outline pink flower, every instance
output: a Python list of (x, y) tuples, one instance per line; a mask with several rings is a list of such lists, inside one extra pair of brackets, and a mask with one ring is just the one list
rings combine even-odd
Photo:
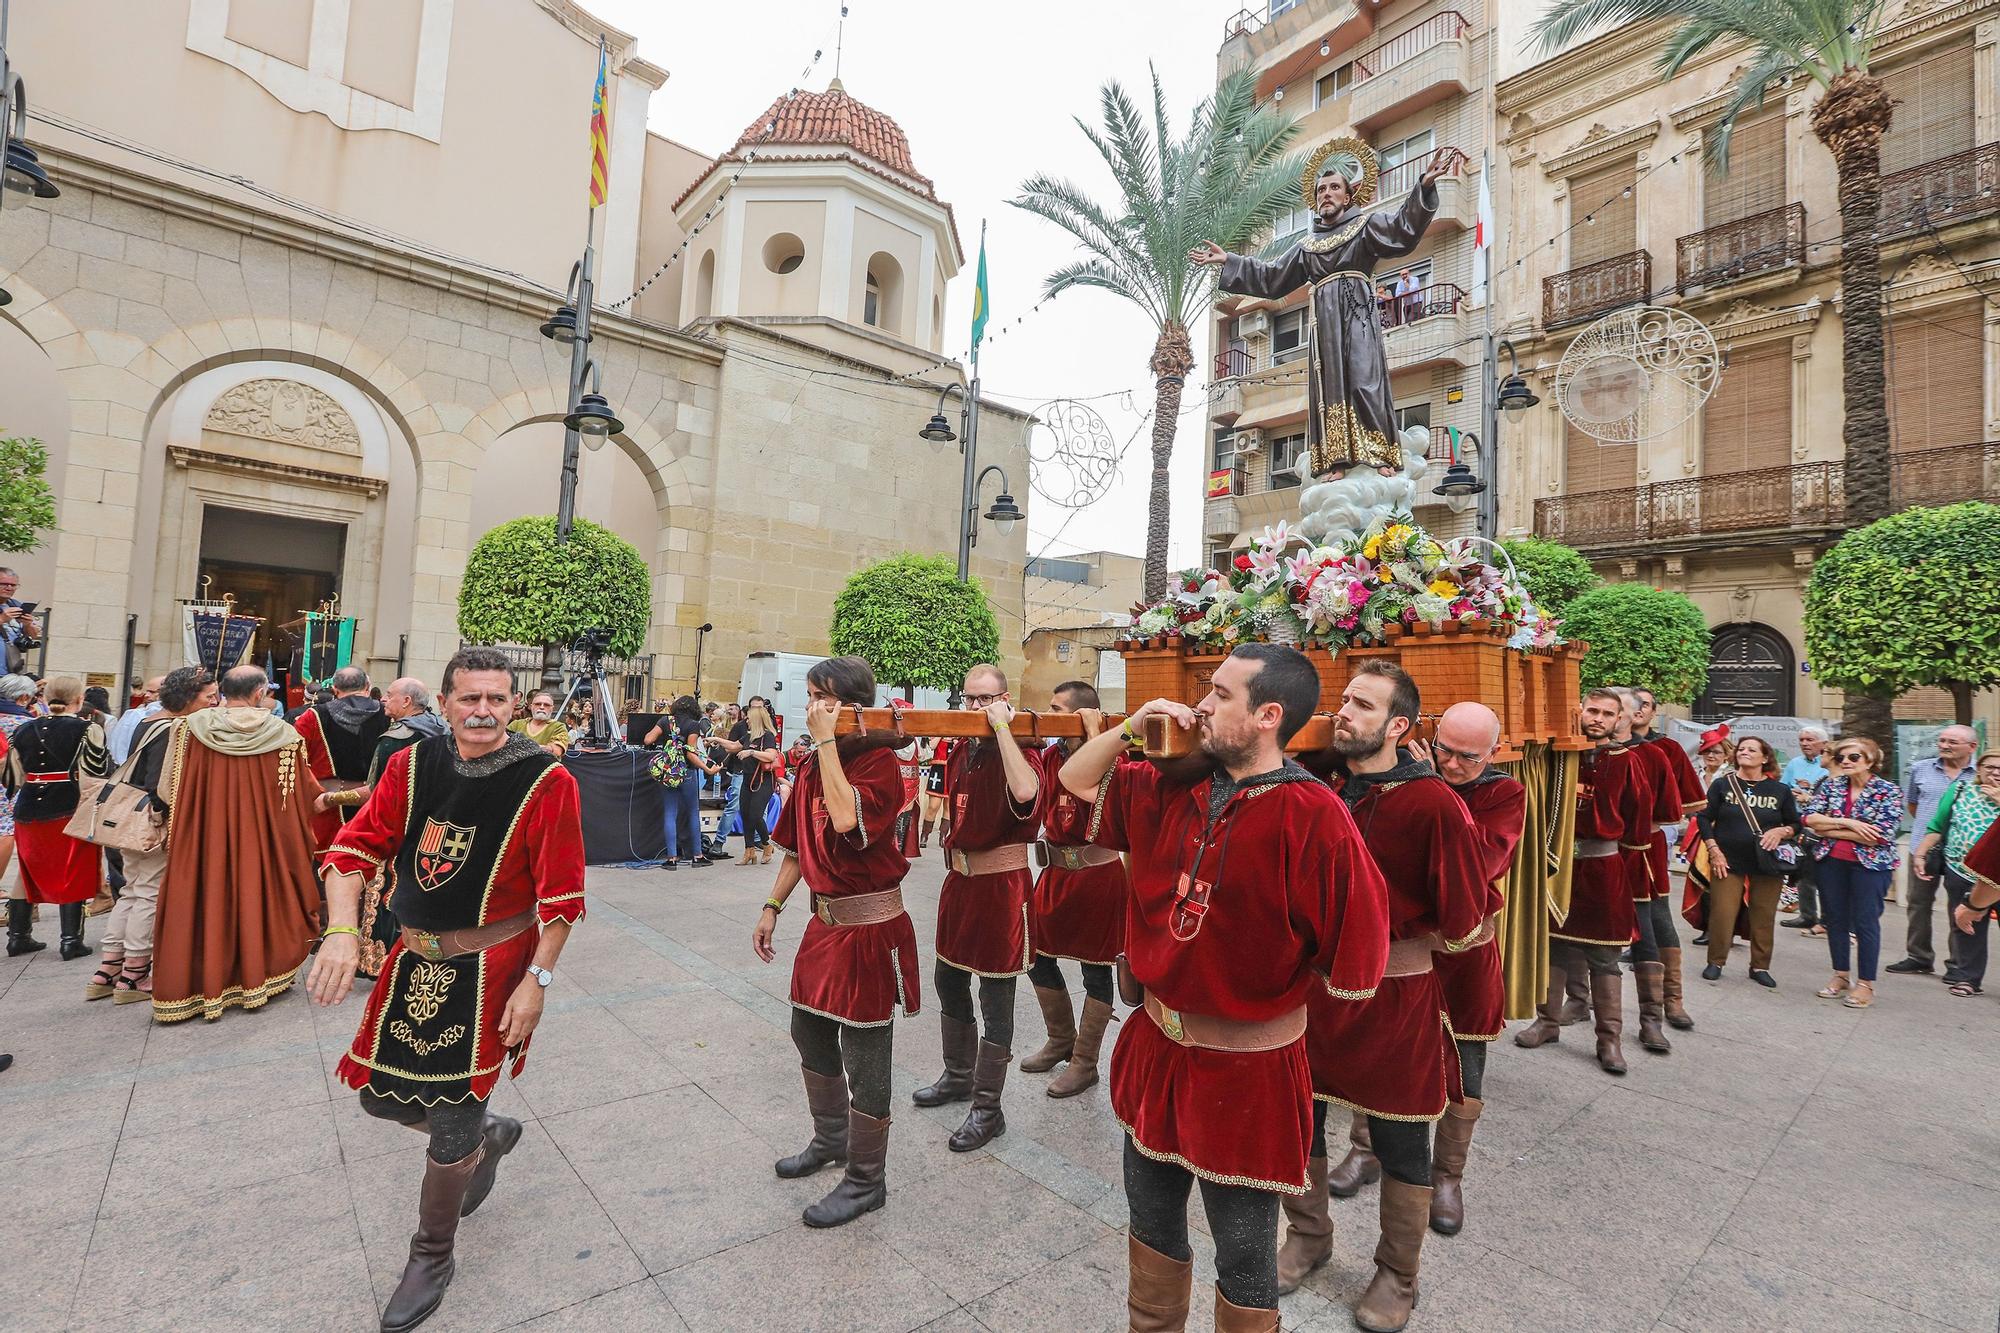
[(1348, 592), (1348, 599), (1351, 605), (1358, 608), (1366, 603), (1371, 595), (1369, 589), (1364, 583), (1357, 581), (1349, 583)]

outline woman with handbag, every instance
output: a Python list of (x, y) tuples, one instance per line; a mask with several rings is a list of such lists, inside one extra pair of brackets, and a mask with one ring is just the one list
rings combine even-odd
[[(1955, 916), (1957, 907), (1967, 902), (1975, 877), (1965, 862), (1965, 856), (2000, 816), (2000, 751), (1988, 751), (1978, 759), (1974, 782), (1955, 783), (1948, 787), (1914, 857), (1921, 865), (1927, 857), (1938, 857), (1949, 904), (1948, 917)], [(1987, 957), (1987, 929), (1992, 910), (1977, 910), (1972, 928), (1951, 930), (1949, 956), (1943, 979), (1952, 995), (1963, 998), (1982, 993)]]
[[(1885, 895), (1897, 863), (1896, 834), (1904, 814), (1903, 792), (1897, 784), (1876, 775), (1883, 758), (1880, 747), (1868, 738), (1843, 738), (1834, 749), (1834, 776), (1818, 785), (1803, 811), (1806, 828), (1821, 840), (1814, 849), (1823, 922), (1826, 927), (1833, 974), (1829, 984), (1815, 993), (1821, 998), (1838, 999), (1849, 1008), (1872, 1006), (1880, 947), (1880, 921)], [(1855, 979), (1849, 976), (1850, 947), (1858, 956)]]
[(646, 746), (664, 742), (662, 753), (653, 760), (648, 770), (666, 789), (664, 819), (665, 869), (676, 872), (683, 855), (697, 868), (713, 864), (704, 847), (700, 816), (701, 775), (717, 772), (720, 766), (709, 760), (701, 743), (702, 715), (692, 696), (681, 696), (645, 737)]
[(1707, 965), (1702, 978), (1713, 981), (1721, 977), (1746, 899), (1748, 907), (1747, 933), (1751, 943), (1750, 978), (1769, 989), (1777, 984), (1770, 971), (1777, 907), (1784, 877), (1793, 868), (1800, 817), (1791, 788), (1780, 779), (1774, 753), (1762, 738), (1746, 735), (1735, 742), (1733, 770), (1718, 776), (1709, 787), (1706, 808), (1695, 817), (1707, 853), (1710, 888)]
[(67, 826), (80, 801), (79, 777), (104, 777), (109, 767), (102, 728), (75, 715), (83, 697), (83, 682), (73, 677), (58, 677), (46, 683), (50, 716), (30, 720), (13, 732), (3, 780), (15, 797), (16, 846), (25, 901), (8, 909), (25, 919), (29, 904), (56, 903), (60, 922), (59, 956), (66, 961), (90, 956), (84, 940), (84, 904), (96, 894), (103, 879), (99, 847), (68, 835)]

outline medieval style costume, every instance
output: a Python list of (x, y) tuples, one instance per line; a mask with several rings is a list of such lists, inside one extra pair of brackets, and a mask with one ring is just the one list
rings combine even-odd
[[(941, 892), (936, 932), (934, 981), (939, 995), (944, 1071), (934, 1083), (915, 1091), (913, 1101), (924, 1108), (970, 1099), (971, 1110), (948, 1144), (955, 1151), (973, 1151), (1006, 1131), (1000, 1103), (1011, 1052), (1015, 979), (1031, 967), (1029, 848), (1037, 838), (1037, 799), (1018, 802), (1008, 784), (1001, 747), (1015, 742), (997, 737), (955, 743), (947, 768), (951, 826), (942, 840), (948, 868)], [(980, 976), (978, 1019), (984, 1019), (984, 1040), (973, 1010), (971, 976)]]
[[(362, 937), (357, 973), (370, 978), (378, 976), (391, 946), (400, 938), (400, 924), (388, 904), (393, 895), (393, 863), (380, 867), (364, 886), (359, 927)], [(375, 744), (364, 786), (333, 794), (334, 803), (358, 808), (380, 782), (390, 757), (426, 738), (447, 735), (449, 728), (440, 716), (427, 710), (394, 721)]]
[(1276, 301), (1310, 284), (1307, 330), (1308, 437), (1313, 475), (1339, 474), (1355, 464), (1400, 471), (1404, 459), (1397, 439), (1389, 373), (1373, 274), (1377, 263), (1411, 253), (1420, 242), (1439, 205), (1435, 184), (1419, 184), (1395, 212), (1370, 212), (1366, 204), (1350, 208), (1329, 224), (1316, 215), (1309, 236), (1275, 262), (1233, 255), (1222, 264), (1221, 291)]
[[(529, 974), (544, 923), (577, 923), (584, 914), (584, 857), (576, 781), (554, 758), (526, 738), (511, 733), (499, 748), (467, 760), (451, 735), (427, 738), (391, 756), (373, 795), (325, 855), (329, 873), (365, 879), (384, 866), (395, 865), (393, 908), (403, 928), (372, 991), (355, 1040), (337, 1068), (342, 1082), (358, 1091), (365, 1112), (427, 1132), (430, 1142), (409, 1264), (382, 1317), (385, 1330), (413, 1328), (435, 1308), (450, 1281), (457, 1226), (490, 1192), (500, 1161), (521, 1137), (520, 1122), (488, 1114), (485, 1104), (508, 1060), (516, 1077), (525, 1065), (529, 1039), (507, 1048), (499, 1024), (510, 998)], [(553, 974), (542, 969), (534, 980), (545, 986)]]
[[(1376, 1274), (1355, 1310), (1362, 1327), (1400, 1327), (1416, 1297), (1422, 1240), (1432, 1200), (1430, 1125), (1465, 1095), (1433, 952), (1461, 953), (1491, 942), (1495, 900), (1485, 857), (1462, 802), (1430, 766), (1398, 749), (1396, 765), (1384, 771), (1346, 774), (1339, 791), (1388, 887), (1390, 950), (1384, 978), (1373, 997), (1359, 1003), (1322, 993), (1312, 996), (1307, 1042), (1315, 1093), (1314, 1152), (1315, 1187), (1326, 1171), (1325, 1129), (1329, 1102), (1368, 1116), (1368, 1147), (1355, 1146), (1340, 1166), (1344, 1176), (1378, 1160), (1383, 1173)], [(1326, 1197), (1317, 1189), (1286, 1206), (1293, 1232), (1280, 1256), (1280, 1280), (1299, 1281), (1332, 1251)]]
[(913, 740), (910, 744), (896, 751), (904, 792), (904, 803), (894, 819), (895, 839), (906, 858), (913, 859), (919, 855), (921, 848), (918, 826), (918, 807), (921, 789), (921, 764), (919, 756), (919, 743)]
[(1559, 1039), (1567, 975), (1588, 971), (1596, 1031), (1596, 1059), (1607, 1072), (1620, 1075), (1627, 1071), (1620, 1047), (1622, 1028), (1622, 976), (1617, 957), (1636, 934), (1634, 896), (1621, 849), (1636, 847), (1643, 853), (1651, 823), (1651, 793), (1626, 744), (1609, 741), (1580, 756), (1571, 898), (1567, 916), (1551, 926), (1549, 991), (1533, 1023), (1515, 1036), (1516, 1044), (1530, 1049)]
[[(43, 950), (47, 945), (33, 937), (32, 927), (38, 908), (27, 900), (18, 879), (7, 902), (7, 955), (11, 957)], [(0, 760), (4, 760), (12, 733), (35, 718), (33, 711), (13, 700), (0, 699)], [(4, 840), (4, 847), (0, 849), (0, 873), (13, 854), (15, 831), (13, 809), (15, 800), (11, 794), (0, 794), (0, 840)]]
[[(1036, 853), (1043, 867), (1032, 892), (1031, 918), (1036, 957), (1029, 974), (1047, 1029), (1047, 1044), (1020, 1062), (1023, 1073), (1043, 1073), (1067, 1061), (1067, 1067), (1050, 1081), (1046, 1094), (1057, 1099), (1076, 1095), (1099, 1082), (1098, 1062), (1103, 1038), (1114, 1015), (1112, 1003), (1113, 965), (1124, 950), (1124, 915), (1129, 882), (1120, 853), (1088, 842), (1089, 805), (1064, 789), (1057, 775), (1073, 748), (1059, 741), (1041, 751), (1042, 779), (1041, 814), (1043, 836)], [(1081, 964), (1086, 997), (1079, 1026), (1057, 959), (1070, 959)]]
[(5, 786), (14, 795), (15, 836), (23, 898), (10, 905), (10, 933), (17, 917), (24, 935), (35, 903), (59, 904), (61, 958), (68, 960), (89, 956), (83, 941), (84, 906), (102, 886), (102, 861), (97, 846), (66, 835), (65, 828), (80, 799), (79, 776), (102, 777), (109, 769), (102, 728), (77, 716), (64, 714), (32, 719), (12, 732), (5, 770)]
[(167, 862), (155, 921), (153, 1018), (172, 1023), (198, 1016), (213, 1022), (229, 1007), (257, 1009), (292, 985), (320, 928), (320, 894), (313, 875), (310, 812), (319, 788), (305, 764), (304, 748), (296, 729), (265, 709), (245, 706), (202, 709), (184, 719), (174, 734), (163, 795), (169, 810)]
[(777, 1175), (789, 1179), (812, 1175), (829, 1164), (846, 1163), (844, 1178), (802, 1217), (808, 1226), (831, 1228), (853, 1220), (885, 1203), (893, 1028), (896, 1012), (912, 1016), (920, 1010), (917, 940), (900, 888), (909, 860), (892, 832), (906, 797), (901, 758), (888, 748), (865, 748), (858, 737), (840, 741), (834, 752), (853, 794), (855, 827), (845, 833), (834, 828), (827, 807), (821, 748), (801, 765), (771, 838), (786, 855), (769, 907), (781, 912), (794, 886), (804, 883), (811, 907), (791, 975), (792, 1035), (798, 1050), (815, 1135), (804, 1150), (775, 1164)]
[(1647, 858), (1655, 897), (1650, 905), (1654, 936), (1664, 973), (1663, 1010), (1667, 1025), (1680, 1030), (1691, 1030), (1695, 1023), (1685, 1010), (1682, 971), (1682, 950), (1674, 920), (1668, 846), (1664, 830), (1706, 809), (1706, 789), (1685, 748), (1663, 732), (1634, 737), (1633, 749), (1651, 758), (1655, 787), (1654, 829)]
[(1125, 946), (1131, 982), (1144, 988), (1144, 1014), (1126, 1022), (1113, 1054), (1110, 1097), (1115, 1116), (1126, 1133), (1125, 1184), (1131, 1210), (1129, 1300), (1134, 1327), (1181, 1328), (1190, 1303), (1192, 1270), (1187, 1248), (1186, 1197), (1197, 1179), (1216, 1244), (1218, 1326), (1247, 1327), (1246, 1316), (1264, 1312), (1275, 1329), (1278, 1197), (1302, 1195), (1320, 1183), (1309, 1170), (1313, 1083), (1306, 1048), (1308, 998), (1323, 994), (1354, 1003), (1376, 995), (1389, 953), (1387, 891), (1345, 808), (1329, 789), (1296, 763), (1238, 781), (1219, 770), (1192, 779), (1168, 777), (1151, 764), (1122, 759), (1101, 783), (1088, 828), (1095, 843), (1131, 853)]
[[(296, 720), (296, 729), (305, 742), (308, 767), (322, 790), (335, 793), (361, 786), (367, 779), (375, 745), (391, 722), (379, 701), (363, 693), (331, 697), (304, 710)], [(351, 811), (343, 806), (312, 816), (316, 850), (325, 851)]]

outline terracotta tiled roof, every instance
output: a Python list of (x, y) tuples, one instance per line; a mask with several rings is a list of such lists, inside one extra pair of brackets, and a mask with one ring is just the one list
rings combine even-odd
[(893, 119), (848, 95), (837, 79), (823, 92), (793, 91), (783, 95), (743, 131), (736, 143), (690, 185), (675, 205), (687, 199), (722, 162), (742, 161), (753, 150), (761, 158), (782, 144), (843, 147), (904, 178), (922, 198), (937, 201), (932, 181), (915, 170), (907, 135)]

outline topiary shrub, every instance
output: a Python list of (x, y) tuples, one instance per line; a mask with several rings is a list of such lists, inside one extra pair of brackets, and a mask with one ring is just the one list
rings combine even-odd
[(1581, 594), (1601, 585), (1603, 581), (1579, 552), (1563, 544), (1534, 537), (1506, 538), (1499, 543), (1513, 561), (1522, 582), (1536, 606), (1548, 614), (1561, 618), (1570, 602)]
[(1650, 689), (1664, 702), (1691, 704), (1705, 688), (1712, 635), (1701, 612), (1686, 595), (1637, 583), (1611, 583), (1583, 592), (1568, 604), (1562, 629), (1566, 638), (1588, 642), (1589, 650), (1581, 662), (1581, 680), (1584, 687), (1626, 686)]
[(629, 542), (595, 523), (576, 519), (567, 544), (557, 545), (553, 516), (528, 516), (500, 524), (481, 536), (469, 554), (459, 597), (458, 628), (462, 637), (474, 643), (567, 644), (592, 628), (611, 629), (610, 654), (631, 657), (643, 648), (651, 616), (650, 571), (640, 552)]
[(955, 691), (972, 665), (998, 661), (998, 625), (978, 580), (959, 581), (954, 563), (942, 557), (904, 553), (859, 570), (848, 579), (834, 605), (830, 642), (834, 654), (860, 656), (869, 662), (879, 681), (896, 686)]

